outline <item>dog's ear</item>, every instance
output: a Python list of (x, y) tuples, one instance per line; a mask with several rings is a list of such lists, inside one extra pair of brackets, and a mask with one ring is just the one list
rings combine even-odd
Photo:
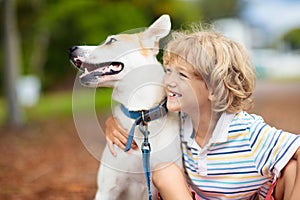
[(158, 18), (153, 24), (149, 26), (143, 34), (143, 41), (144, 47), (151, 48), (158, 48), (158, 41), (162, 38), (168, 35), (171, 29), (171, 21), (169, 15), (165, 14)]
[(151, 25), (149, 27), (145, 32), (147, 38), (148, 36), (149, 38), (154, 37), (158, 39), (158, 40), (168, 35), (170, 31), (171, 27), (171, 23), (169, 15), (165, 14), (166, 15), (163, 15), (159, 18)]

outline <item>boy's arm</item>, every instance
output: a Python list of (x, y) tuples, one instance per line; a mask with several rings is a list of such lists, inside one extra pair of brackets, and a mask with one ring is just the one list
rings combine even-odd
[(289, 199), (294, 200), (295, 200), (299, 199), (300, 195), (300, 147), (298, 147), (298, 148), (292, 159), (296, 160), (297, 161), (296, 174), (295, 182), (294, 187), (292, 191), (291, 198)]

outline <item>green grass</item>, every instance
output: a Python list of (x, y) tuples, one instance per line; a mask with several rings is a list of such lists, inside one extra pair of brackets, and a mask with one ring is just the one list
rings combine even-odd
[[(74, 95), (73, 91), (69, 91), (50, 93), (42, 93), (38, 102), (35, 106), (31, 107), (24, 107), (23, 109), (24, 115), (27, 120), (35, 120), (55, 118), (64, 117), (71, 117), (73, 112), (73, 106), (77, 111), (84, 112), (91, 108), (95, 108), (98, 112), (109, 109), (111, 105), (111, 97), (112, 89), (103, 88), (105, 89), (89, 90), (89, 89), (78, 92)], [(0, 99), (0, 107), (4, 109), (0, 109), (0, 123), (2, 124), (5, 122), (7, 110), (5, 102), (2, 96)]]

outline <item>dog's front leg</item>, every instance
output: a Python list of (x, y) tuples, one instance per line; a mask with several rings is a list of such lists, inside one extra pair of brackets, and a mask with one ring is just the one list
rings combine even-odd
[(120, 199), (120, 196), (122, 192), (122, 186), (117, 183), (118, 176), (116, 173), (116, 171), (104, 165), (101, 165), (98, 172), (98, 181), (97, 179), (98, 189), (95, 198), (95, 200), (116, 200)]
[(122, 173), (119, 172), (116, 168), (116, 166), (111, 166), (108, 161), (111, 160), (111, 161), (115, 160), (117, 161), (116, 157), (113, 157), (109, 151), (107, 146), (106, 146), (103, 153), (100, 167), (98, 171), (98, 176), (97, 180), (98, 188), (95, 198), (95, 200), (117, 200), (122, 199), (121, 195), (124, 190), (126, 190), (126, 184), (122, 184), (118, 180), (122, 179)]

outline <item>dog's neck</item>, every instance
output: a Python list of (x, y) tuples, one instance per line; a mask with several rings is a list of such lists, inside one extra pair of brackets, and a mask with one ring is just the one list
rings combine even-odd
[(147, 110), (160, 103), (165, 97), (165, 93), (163, 84), (163, 80), (164, 76), (163, 68), (158, 62), (153, 64), (137, 68), (129, 73), (115, 86), (112, 98), (116, 101), (122, 104), (129, 110), (134, 111), (143, 110)]

